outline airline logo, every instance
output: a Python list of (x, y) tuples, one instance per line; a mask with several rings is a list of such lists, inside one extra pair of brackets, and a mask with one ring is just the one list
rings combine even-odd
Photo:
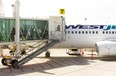
[(116, 29), (116, 25), (71, 25), (67, 26), (66, 24), (66, 29), (100, 29), (105, 30)]

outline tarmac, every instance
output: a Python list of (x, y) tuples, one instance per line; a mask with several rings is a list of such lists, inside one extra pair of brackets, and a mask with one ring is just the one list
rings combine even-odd
[(93, 61), (91, 57), (91, 52), (85, 52), (83, 56), (72, 55), (68, 55), (66, 54), (66, 50), (64, 49), (52, 49), (50, 50), (51, 54), (51, 57), (49, 58), (45, 58), (45, 53), (43, 53), (40, 55), (39, 55), (24, 65), (19, 69), (15, 69), (9, 66), (9, 67), (7, 66), (3, 66), (0, 62), (0, 76), (116, 76), (116, 57), (102, 57), (94, 56), (94, 57)]

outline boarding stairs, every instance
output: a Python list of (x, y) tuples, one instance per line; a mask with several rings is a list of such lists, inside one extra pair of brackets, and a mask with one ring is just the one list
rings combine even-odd
[(45, 51), (46, 51), (50, 48), (54, 46), (55, 44), (59, 43), (59, 40), (46, 40), (48, 41), (38, 42), (38, 47), (37, 45), (34, 49), (33, 47), (32, 49), (27, 51), (26, 54), (27, 55), (23, 55), (20, 60), (17, 61), (13, 64), (12, 65), (15, 69), (15, 67), (19, 67), (26, 63), (32, 59)]

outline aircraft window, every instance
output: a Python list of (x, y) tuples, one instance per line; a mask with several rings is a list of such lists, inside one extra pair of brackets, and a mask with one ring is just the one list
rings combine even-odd
[(98, 34), (98, 31), (96, 31), (96, 34)]
[(116, 30), (115, 33), (116, 35)]
[(108, 31), (106, 31), (106, 34), (108, 34)]
[(91, 31), (89, 31), (89, 34), (91, 34)]
[(79, 34), (81, 34), (81, 31), (79, 31)]
[(68, 35), (70, 32), (71, 31), (68, 31)]
[(104, 34), (105, 34), (104, 30), (103, 33)]
[(77, 31), (75, 31), (75, 34), (77, 34)]
[(82, 31), (82, 34), (84, 34), (84, 31)]
[(57, 31), (60, 31), (60, 25), (57, 26)]
[(112, 31), (112, 34), (114, 34), (114, 31)]
[(88, 34), (88, 31), (86, 31), (86, 34)]
[(74, 31), (72, 31), (72, 34), (74, 34)]
[(95, 33), (93, 30), (93, 35)]
[(109, 31), (109, 34), (111, 34), (111, 31)]

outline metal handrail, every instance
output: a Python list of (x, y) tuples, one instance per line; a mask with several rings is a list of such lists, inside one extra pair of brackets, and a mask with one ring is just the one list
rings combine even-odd
[(36, 48), (40, 46), (44, 43), (47, 41), (45, 41), (43, 42), (37, 46), (27, 51), (26, 53), (28, 53)]

